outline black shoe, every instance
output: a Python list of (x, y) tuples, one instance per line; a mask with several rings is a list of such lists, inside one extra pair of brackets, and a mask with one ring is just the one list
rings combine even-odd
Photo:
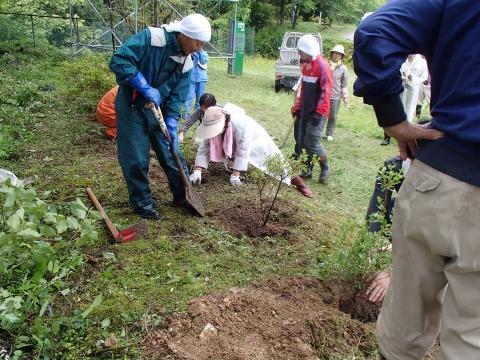
[(321, 172), (319, 178), (319, 183), (324, 184), (328, 181), (330, 174), (328, 163), (325, 161), (324, 163), (320, 162)]
[(301, 172), (299, 176), (302, 178), (309, 179), (311, 179), (313, 176), (313, 164), (309, 164), (306, 172), (304, 171)]
[(173, 207), (178, 207), (183, 208), (189, 211), (190, 213), (195, 214), (198, 212), (184, 199), (184, 200), (177, 201), (179, 200), (173, 200), (171, 204), (172, 204)]
[(384, 145), (389, 145), (390, 143), (390, 138), (386, 139), (384, 139), (384, 141), (379, 145), (386, 146)]
[(156, 210), (155, 206), (156, 205), (152, 203), (152, 204), (142, 207), (135, 207), (134, 209), (135, 213), (139, 214), (142, 218), (147, 219), (159, 219), (161, 218), (160, 213)]

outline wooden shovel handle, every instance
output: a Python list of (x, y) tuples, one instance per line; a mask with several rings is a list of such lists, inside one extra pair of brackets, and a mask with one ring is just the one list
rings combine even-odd
[(120, 235), (117, 229), (106, 213), (94, 194), (90, 187), (87, 187), (85, 190), (87, 194), (101, 215), (113, 237), (116, 241)]
[(160, 127), (170, 146), (171, 153), (176, 163), (182, 178), (183, 183), (186, 188), (190, 188), (191, 184), (186, 174), (180, 159), (173, 145), (173, 141), (167, 128), (161, 112), (157, 107), (153, 106), (151, 109), (154, 115), (158, 122)]

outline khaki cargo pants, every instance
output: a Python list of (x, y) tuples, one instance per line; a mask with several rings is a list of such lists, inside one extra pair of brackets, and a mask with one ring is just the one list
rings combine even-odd
[(455, 179), (436, 170), (415, 159), (410, 168), (395, 204), (393, 227), (393, 272), (390, 286), (377, 322), (377, 331), (381, 351), (388, 360), (421, 359), (426, 355), (440, 331), (440, 359), (457, 360), (469, 360), (480, 359), (480, 188)]

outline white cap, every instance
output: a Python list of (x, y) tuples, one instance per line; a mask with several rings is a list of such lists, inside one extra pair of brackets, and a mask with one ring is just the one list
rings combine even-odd
[(209, 21), (203, 15), (199, 14), (192, 14), (187, 16), (180, 21), (179, 32), (189, 37), (189, 38), (206, 42), (210, 41), (211, 37), (211, 27)]
[(312, 58), (316, 58), (320, 53), (320, 47), (318, 43), (318, 42), (314, 36), (310, 34), (306, 34), (301, 37), (298, 41), (297, 46), (297, 50), (301, 51), (306, 54), (312, 57)]

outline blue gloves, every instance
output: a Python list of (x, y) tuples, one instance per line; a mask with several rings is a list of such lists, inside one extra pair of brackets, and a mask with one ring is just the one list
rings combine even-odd
[(141, 72), (138, 72), (134, 78), (130, 80), (129, 85), (133, 87), (137, 91), (145, 98), (147, 102), (153, 102), (158, 108), (161, 102), (161, 97), (159, 91), (155, 88), (150, 85), (145, 78)]
[(166, 126), (172, 140), (172, 144), (173, 144), (175, 148), (178, 148), (178, 136), (177, 134), (178, 120), (168, 115), (165, 119)]

